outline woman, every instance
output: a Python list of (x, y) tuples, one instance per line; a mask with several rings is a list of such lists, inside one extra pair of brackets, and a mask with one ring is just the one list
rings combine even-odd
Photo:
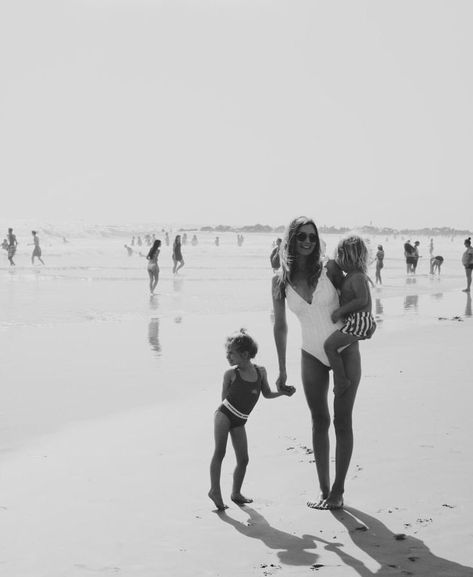
[(336, 438), (336, 466), (334, 484), (330, 485), (329, 433), (330, 417), (328, 402), (329, 378), (330, 367), (324, 348), (324, 342), (335, 329), (342, 326), (341, 320), (334, 324), (331, 320), (331, 313), (340, 306), (337, 289), (341, 288), (344, 276), (338, 265), (330, 259), (324, 267), (321, 261), (321, 245), (315, 221), (304, 217), (300, 217), (290, 222), (281, 249), (281, 270), (273, 279), (274, 335), (279, 365), (279, 376), (276, 382), (278, 390), (285, 390), (287, 377), (286, 366), (287, 325), (285, 302), (300, 320), (302, 332), (302, 348), (301, 367), (303, 387), (312, 418), (313, 446), (321, 496), (315, 501), (307, 503), (309, 507), (328, 510), (342, 508), (345, 481), (353, 449), (352, 412), (361, 374), (359, 347), (357, 341), (341, 352), (350, 386), (343, 394), (334, 395), (334, 422)]
[(382, 284), (381, 271), (381, 270), (384, 266), (384, 257), (385, 255), (384, 250), (382, 245), (378, 245), (377, 249), (376, 258), (376, 267), (375, 280), (376, 284)]
[(172, 260), (173, 258), (173, 273), (176, 274), (185, 264), (182, 256), (181, 247), (181, 235), (176, 235), (173, 245)]
[(466, 249), (462, 256), (462, 263), (465, 268), (465, 270), (467, 281), (467, 287), (462, 291), (469, 293), (471, 289), (472, 276), (473, 264), (473, 248), (471, 245), (471, 236), (464, 240), (464, 245)]
[(159, 240), (155, 240), (147, 256), (146, 257), (148, 261), (147, 268), (149, 279), (150, 294), (153, 295), (159, 279), (159, 273), (158, 258), (160, 251), (161, 241)]

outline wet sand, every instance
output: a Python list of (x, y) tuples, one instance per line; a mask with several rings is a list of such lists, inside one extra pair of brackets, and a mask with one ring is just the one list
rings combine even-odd
[(381, 326), (372, 340), (362, 344), (363, 378), (355, 410), (355, 452), (347, 481), (346, 510), (334, 513), (311, 510), (304, 503), (316, 496), (315, 468), (310, 447), (310, 422), (299, 379), (299, 328), (290, 319), (289, 380), (299, 389), (294, 397), (259, 402), (247, 425), (251, 457), (243, 492), (255, 499), (251, 506), (239, 507), (228, 499), (234, 461), (231, 447), (224, 463), (222, 485), (229, 510), (218, 514), (208, 498), (208, 467), (212, 449), (212, 414), (219, 401), (221, 377), (226, 367), (222, 339), (235, 328), (246, 326), (260, 342), (259, 362), (267, 367), (271, 384), (276, 376), (276, 357), (272, 341), (270, 312), (160, 317), (156, 311), (146, 319), (39, 328), (21, 327), (1, 336), (5, 360), (1, 372), (11, 385), (3, 402), (0, 492), (0, 564), (8, 577), (116, 575), (147, 577), (159, 575), (193, 576), (288, 575), (366, 576), (371, 575), (473, 576), (470, 479), (473, 472), (470, 455), (473, 426), (470, 414), (472, 395), (469, 347), (472, 325), (466, 294), (445, 292), (442, 312), (428, 295), (418, 295), (417, 310), (405, 306), (406, 293), (396, 301), (383, 299), (383, 310), (376, 313)]

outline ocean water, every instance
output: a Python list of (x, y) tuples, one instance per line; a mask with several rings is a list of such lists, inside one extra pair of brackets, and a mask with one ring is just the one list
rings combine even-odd
[[(39, 231), (45, 265), (31, 264), (30, 227), (14, 227), (19, 241), (15, 267), (9, 266), (5, 252), (0, 253), (0, 347), (2, 354), (0, 369), (0, 456), (46, 434), (52, 434), (73, 423), (154, 404), (189, 402), (197, 395), (208, 394), (209, 416), (220, 397), (221, 376), (227, 367), (223, 346), (225, 335), (242, 326), (247, 327), (261, 344), (258, 361), (267, 366), (274, 380), (275, 354), (272, 338), (271, 270), (268, 258), (277, 234), (245, 234), (244, 245), (238, 246), (235, 233), (220, 233), (220, 246), (215, 246), (215, 233), (197, 232), (199, 245), (186, 244), (183, 248), (185, 267), (176, 275), (172, 274), (171, 247), (164, 244), (159, 259), (161, 273), (156, 295), (150, 298), (145, 256), (149, 247), (136, 248), (130, 257), (124, 244), (130, 244), (133, 229), (120, 227), (52, 228)], [(444, 255), (445, 261), (440, 277), (428, 275), (428, 239), (420, 239), (423, 253), (416, 277), (406, 277), (401, 238), (373, 238), (367, 239), (372, 247), (382, 242), (386, 254), (382, 287), (372, 288), (373, 310), (378, 322), (378, 331), (410, 331), (420, 324), (438, 325), (441, 320), (471, 322), (471, 297), (462, 292), (465, 281), (461, 259), (463, 239), (435, 238), (436, 253)], [(298, 328), (292, 315), (288, 315), (291, 334), (288, 345), (288, 360), (294, 380), (298, 374)], [(331, 256), (339, 239), (338, 235), (323, 235), (327, 254)], [(374, 266), (369, 273), (374, 278)]]
[[(199, 242), (195, 247), (189, 243), (192, 233), (188, 233), (189, 241), (183, 248), (185, 267), (176, 275), (172, 274), (171, 246), (165, 246), (164, 236), (158, 232), (157, 237), (164, 240), (160, 256), (160, 281), (154, 298), (149, 298), (145, 256), (149, 246), (134, 247), (133, 256), (128, 256), (125, 244), (130, 245), (132, 229), (113, 227), (55, 230), (39, 231), (45, 265), (31, 265), (31, 242), (26, 233), (17, 233), (19, 245), (15, 258), (16, 267), (9, 266), (4, 250), (0, 255), (0, 330), (15, 326), (36, 326), (93, 321), (115, 321), (149, 316), (159, 310), (159, 315), (178, 319), (190, 314), (224, 313), (242, 311), (267, 311), (271, 309), (269, 256), (276, 234), (247, 233), (242, 247), (237, 245), (235, 233), (219, 233), (220, 245), (215, 246), (215, 233), (196, 231)], [(435, 254), (442, 254), (445, 259), (441, 274), (433, 277), (429, 272), (429, 238), (420, 238), (421, 257), (416, 276), (406, 276), (401, 237), (394, 238), (366, 237), (374, 253), (378, 243), (382, 243), (386, 253), (382, 287), (373, 288), (373, 298), (379, 314), (397, 316), (407, 315), (464, 314), (467, 304), (462, 308), (463, 297), (458, 294), (465, 282), (461, 260), (463, 238), (435, 238)], [(326, 254), (331, 256), (339, 239), (339, 235), (322, 235), (326, 245)], [(374, 280), (374, 266), (369, 273)]]

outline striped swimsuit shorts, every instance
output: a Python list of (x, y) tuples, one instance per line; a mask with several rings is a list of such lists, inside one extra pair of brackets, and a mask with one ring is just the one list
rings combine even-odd
[(376, 329), (376, 323), (373, 316), (370, 312), (359, 312), (355, 313), (350, 313), (347, 317), (344, 325), (340, 330), (342, 333), (352, 335), (360, 339), (367, 339), (371, 338)]

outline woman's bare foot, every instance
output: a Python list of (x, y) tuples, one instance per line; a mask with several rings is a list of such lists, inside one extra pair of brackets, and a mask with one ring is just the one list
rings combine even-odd
[(322, 510), (335, 510), (342, 509), (344, 505), (343, 495), (329, 495), (320, 505), (317, 509)]
[(232, 494), (231, 497), (232, 501), (239, 505), (241, 505), (254, 502), (253, 501), (253, 499), (245, 497), (240, 493), (236, 493), (238, 494)]
[(223, 500), (221, 494), (214, 491), (210, 490), (208, 494), (209, 498), (213, 501), (216, 507), (219, 511), (222, 511), (229, 507), (223, 503)]
[(328, 495), (322, 492), (321, 492), (317, 500), (313, 501), (309, 501), (307, 502), (307, 506), (311, 508), (319, 509), (322, 504), (326, 499)]

